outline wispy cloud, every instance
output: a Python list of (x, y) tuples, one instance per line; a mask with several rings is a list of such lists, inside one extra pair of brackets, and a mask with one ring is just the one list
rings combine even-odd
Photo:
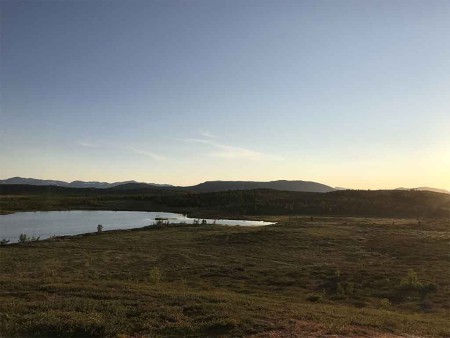
[(255, 151), (247, 148), (228, 145), (212, 141), (208, 139), (194, 138), (183, 139), (183, 141), (191, 143), (198, 143), (207, 145), (213, 148), (213, 150), (206, 154), (207, 156), (231, 159), (237, 159), (260, 160), (268, 159), (271, 160), (280, 160), (280, 157)]
[(200, 131), (200, 133), (203, 137), (210, 138), (215, 138), (216, 136), (208, 131)]
[(95, 148), (99, 147), (98, 146), (98, 145), (91, 143), (82, 141), (78, 141), (77, 144), (84, 147)]
[[(118, 144), (112, 144), (108, 143), (106, 144), (101, 144), (102, 148), (106, 148), (120, 150), (127, 150), (137, 154), (145, 156), (157, 161), (165, 160), (166, 158), (163, 156), (156, 153), (151, 152), (136, 148)], [(83, 141), (77, 141), (77, 144), (83, 147), (92, 148), (97, 148), (101, 147), (97, 144)]]
[(163, 160), (166, 158), (158, 154), (151, 152), (146, 151), (132, 147), (129, 148), (129, 149), (134, 152), (138, 154), (146, 156), (158, 161)]

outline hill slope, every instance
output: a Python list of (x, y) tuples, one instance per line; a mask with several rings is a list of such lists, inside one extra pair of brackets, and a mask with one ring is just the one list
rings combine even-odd
[(215, 192), (235, 190), (243, 190), (268, 189), (286, 191), (321, 192), (321, 193), (335, 191), (336, 189), (321, 183), (297, 180), (293, 181), (282, 180), (266, 182), (246, 181), (209, 181), (193, 186), (179, 187), (166, 184), (143, 183), (132, 181), (116, 182), (112, 183), (92, 181), (93, 182), (78, 181), (68, 182), (53, 180), (45, 180), (30, 178), (14, 177), (0, 181), (0, 185), (21, 185), (44, 186), (52, 186), (72, 188), (86, 188), (109, 189), (115, 189), (123, 191), (130, 190), (135, 190), (139, 189), (142, 193), (145, 189), (153, 190), (156, 188), (164, 189), (183, 190), (198, 192)]
[(123, 190), (118, 187), (107, 189), (81, 188), (72, 188), (49, 186), (12, 185), (0, 185), (0, 205), (0, 214), (18, 211), (55, 210), (130, 210), (150, 211), (161, 210), (194, 214), (198, 217), (220, 218), (226, 216), (230, 218), (248, 215), (328, 215), (376, 217), (450, 218), (450, 195), (425, 191), (401, 191), (397, 190), (379, 191), (360, 191), (350, 190), (325, 193), (284, 191), (266, 189), (213, 192), (202, 193), (169, 189), (137, 187)]
[(434, 188), (428, 187), (408, 188), (404, 188), (403, 187), (395, 189), (398, 190), (403, 190), (420, 191), (428, 191), (440, 193), (450, 194), (450, 191), (443, 189)]
[[(389, 220), (340, 218), (276, 217), (270, 219), (279, 223), (265, 227), (230, 227), (206, 225), (185, 225), (118, 231), (10, 245), (1, 247), (0, 272), (0, 337), (208, 337), (379, 337), (450, 337), (448, 310), (450, 306), (450, 263), (448, 259), (448, 228), (444, 222), (428, 221), (420, 225), (414, 220), (399, 220), (394, 227)], [(407, 276), (416, 277), (413, 283), (404, 283)]]
[(182, 208), (196, 212), (205, 212), (211, 215), (218, 214), (226, 214), (235, 217), (243, 215), (328, 215), (376, 217), (409, 217), (413, 218), (432, 217), (450, 218), (450, 195), (425, 191), (400, 191), (392, 190), (362, 191), (350, 190), (325, 193), (316, 193), (262, 190), (247, 190), (245, 191), (234, 191), (184, 194), (169, 194), (165, 196), (158, 196), (154, 198), (162, 205), (166, 205), (169, 209), (173, 207)]
[(112, 188), (117, 186), (126, 185), (136, 185), (154, 187), (170, 187), (170, 185), (163, 184), (145, 183), (139, 183), (135, 181), (127, 181), (108, 183), (109, 182), (87, 181), (82, 181), (78, 180), (70, 182), (61, 181), (57, 180), (46, 180), (30, 178), (12, 177), (4, 180), (0, 180), (0, 184), (9, 185), (11, 184), (16, 185), (24, 185), (47, 186), (54, 186), (74, 188), (96, 188), (101, 189)]
[(264, 182), (248, 181), (209, 181), (193, 186), (186, 188), (189, 190), (199, 192), (214, 192), (234, 190), (243, 190), (268, 189), (286, 191), (318, 192), (324, 193), (334, 191), (335, 189), (329, 186), (320, 183), (297, 180), (295, 181), (279, 180), (277, 181)]

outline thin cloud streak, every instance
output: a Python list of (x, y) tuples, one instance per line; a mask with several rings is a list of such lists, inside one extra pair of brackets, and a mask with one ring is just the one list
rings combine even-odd
[(200, 131), (200, 134), (205, 137), (208, 138), (214, 138), (217, 137), (213, 134), (207, 131)]
[(98, 148), (98, 145), (82, 141), (78, 141), (77, 144), (84, 147), (94, 148)]
[[(119, 149), (126, 149), (131, 151), (137, 154), (152, 158), (154, 160), (159, 161), (167, 159), (165, 157), (155, 153), (143, 150), (133, 147), (129, 147), (118, 145), (110, 144), (106, 144), (108, 145), (102, 145), (102, 147), (112, 148)], [(99, 145), (92, 143), (82, 141), (78, 141), (77, 144), (83, 147), (90, 148), (99, 148)]]
[(216, 149), (206, 154), (207, 156), (231, 159), (237, 159), (260, 160), (281, 160), (281, 158), (277, 156), (266, 154), (246, 148), (217, 143), (207, 139), (192, 138), (182, 140), (185, 142), (205, 144)]
[(132, 147), (128, 148), (135, 153), (146, 156), (158, 161), (165, 160), (165, 157), (162, 156), (157, 154), (139, 149)]

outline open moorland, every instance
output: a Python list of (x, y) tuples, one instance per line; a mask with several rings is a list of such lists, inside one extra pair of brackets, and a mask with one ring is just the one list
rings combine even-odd
[(238, 217), (268, 215), (310, 215), (378, 217), (450, 219), (450, 194), (446, 194), (427, 191), (379, 190), (372, 191), (362, 190), (350, 190), (321, 193), (282, 191), (265, 189), (210, 192), (204, 193), (152, 188), (143, 188), (133, 185), (124, 185), (109, 189), (81, 188), (70, 188), (51, 186), (12, 185), (0, 185), (0, 214), (22, 211), (55, 210), (112, 210), (167, 211), (180, 212), (201, 217)]
[[(0, 246), (0, 336), (107, 336), (112, 337), (245, 336), (374, 337), (419, 336), (450, 337), (450, 257), (449, 253), (450, 221), (444, 217), (423, 218), (326, 216), (295, 215), (301, 206), (306, 206), (305, 194), (267, 191), (249, 191), (208, 194), (88, 195), (28, 194), (4, 195), (1, 200), (3, 213), (25, 210), (104, 209), (147, 210), (155, 207), (201, 214), (230, 215), (277, 222), (273, 225), (262, 227), (228, 227), (217, 225), (172, 225), (123, 231), (114, 231)], [(415, 212), (445, 210), (448, 196), (431, 193), (425, 195), (430, 202), (422, 210), (411, 204)], [(372, 204), (379, 213), (384, 206), (361, 198), (360, 206)], [(423, 194), (405, 194), (409, 198), (423, 198)], [(405, 213), (398, 198), (396, 212)], [(255, 213), (265, 207), (266, 213)], [(363, 208), (354, 206), (355, 213)]]

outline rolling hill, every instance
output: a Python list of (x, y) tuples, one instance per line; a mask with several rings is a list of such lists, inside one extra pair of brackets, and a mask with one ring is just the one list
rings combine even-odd
[(405, 188), (401, 187), (394, 190), (402, 190), (419, 191), (427, 191), (441, 193), (450, 194), (450, 191), (443, 189), (434, 188), (428, 187), (408, 188)]
[(117, 186), (126, 185), (136, 185), (145, 186), (145, 185), (154, 187), (157, 186), (167, 187), (171, 185), (148, 183), (141, 183), (131, 180), (132, 181), (113, 182), (113, 183), (93, 181), (82, 181), (78, 180), (70, 182), (61, 181), (57, 180), (48, 180), (29, 178), (15, 177), (4, 179), (5, 180), (0, 180), (0, 184), (9, 185), (11, 184), (16, 185), (55, 186), (63, 187), (76, 188), (94, 188), (101, 189), (112, 188)]
[(117, 182), (111, 183), (94, 181), (90, 182), (78, 181), (68, 182), (53, 180), (45, 180), (29, 178), (14, 177), (0, 181), (0, 185), (21, 185), (44, 186), (53, 186), (71, 188), (88, 188), (105, 189), (125, 191), (129, 190), (140, 191), (159, 189), (164, 190), (179, 190), (195, 192), (215, 192), (237, 190), (272, 189), (273, 190), (311, 192), (319, 192), (321, 193), (335, 191), (336, 189), (320, 183), (314, 182), (296, 180), (292, 181), (283, 180), (266, 182), (248, 181), (208, 181), (197, 185), (181, 187), (165, 184), (143, 183), (132, 181)]
[(202, 192), (215, 192), (235, 190), (243, 190), (266, 189), (285, 191), (317, 192), (321, 192), (322, 193), (334, 191), (335, 189), (329, 186), (320, 183), (314, 182), (296, 180), (296, 181), (279, 180), (277, 181), (264, 182), (250, 181), (209, 181), (193, 186), (185, 188), (191, 191)]

